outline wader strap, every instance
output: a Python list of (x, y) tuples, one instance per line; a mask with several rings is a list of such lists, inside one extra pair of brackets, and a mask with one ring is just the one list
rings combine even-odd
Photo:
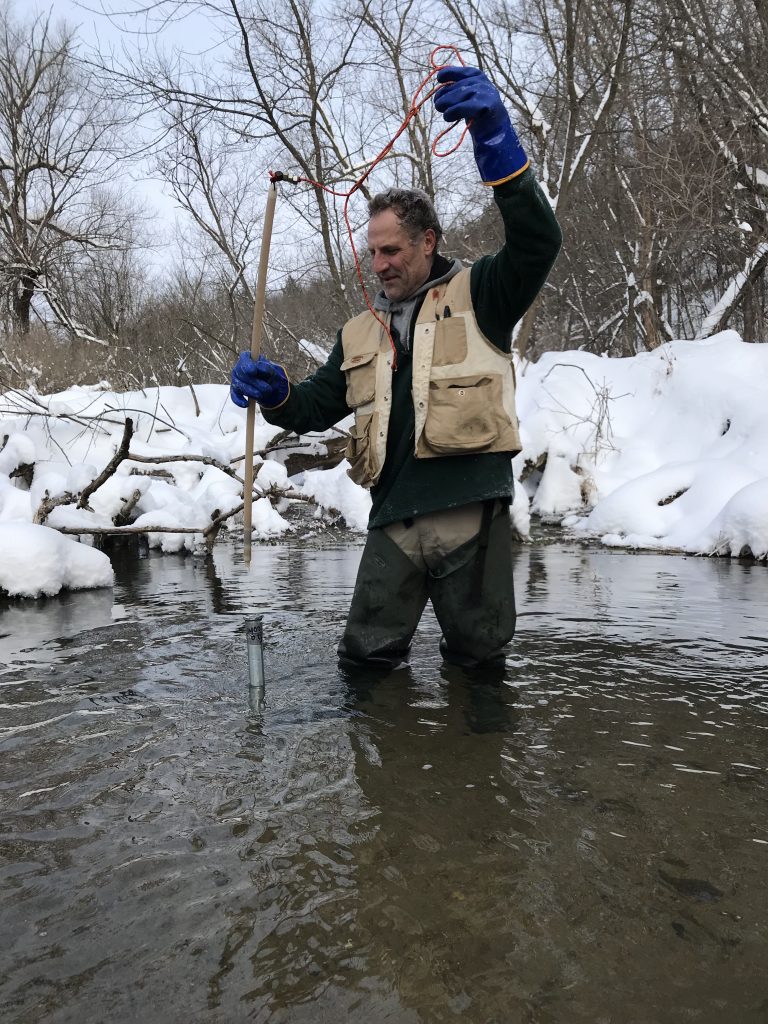
[(479, 603), (482, 596), (482, 589), (490, 530), (493, 517), (495, 503), (497, 499), (490, 499), (483, 502), (481, 521), (478, 537), (478, 551), (475, 564), (475, 575), (472, 592), (473, 600)]

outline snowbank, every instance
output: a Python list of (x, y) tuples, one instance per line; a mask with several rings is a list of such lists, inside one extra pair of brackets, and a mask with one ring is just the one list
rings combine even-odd
[(64, 589), (75, 590), (113, 586), (113, 573), (109, 558), (102, 552), (73, 540), (51, 528), (20, 522), (0, 523), (0, 591), (14, 597), (54, 596)]
[(746, 547), (758, 558), (768, 553), (768, 345), (744, 344), (734, 332), (724, 332), (706, 341), (670, 343), (654, 351), (623, 359), (607, 359), (579, 352), (551, 353), (526, 369), (519, 386), (519, 409), (524, 449), (513, 465), (520, 476), (535, 467), (525, 481), (534, 513), (560, 521), (580, 536), (598, 538), (608, 545), (737, 555)]
[(354, 530), (365, 531), (371, 506), (370, 494), (358, 485), (354, 484), (347, 474), (348, 462), (344, 460), (332, 469), (321, 471), (307, 471), (301, 489), (302, 493), (315, 499), (321, 507), (337, 509), (342, 515), (347, 525)]
[[(52, 397), (12, 391), (0, 397), (0, 544), (4, 573), (0, 589), (16, 596), (37, 596), (55, 593), (61, 588), (109, 585), (92, 556), (103, 566), (105, 557), (83, 543), (61, 537), (64, 547), (57, 549), (61, 564), (57, 572), (46, 562), (47, 569), (24, 579), (24, 563), (33, 549), (31, 539), (24, 547), (24, 558), (6, 556), (18, 539), (18, 526), (27, 524), (45, 548), (45, 559), (54, 558), (48, 537), (55, 531), (30, 525), (42, 503), (59, 500), (44, 522), (53, 529), (111, 529), (118, 514), (128, 515), (133, 526), (145, 528), (149, 545), (168, 553), (197, 548), (214, 517), (230, 515), (242, 502), (242, 459), (245, 448), (246, 412), (232, 405), (226, 384), (179, 388), (163, 387), (116, 394), (101, 386), (73, 387)], [(330, 472), (308, 471), (292, 482), (283, 462), (291, 449), (284, 448), (261, 460), (255, 471), (255, 490), (266, 496), (253, 501), (253, 539), (274, 539), (293, 529), (277, 508), (280, 492), (288, 489), (317, 502), (320, 507), (339, 511), (352, 529), (365, 530), (371, 497), (345, 477), (346, 462)], [(76, 508), (76, 497), (108, 464), (122, 440), (126, 417), (131, 417), (134, 427), (129, 458), (90, 496), (87, 509)], [(264, 451), (280, 430), (256, 415), (254, 451)], [(326, 434), (302, 439), (302, 453), (324, 454)], [(241, 528), (242, 514), (226, 519), (223, 529)]]

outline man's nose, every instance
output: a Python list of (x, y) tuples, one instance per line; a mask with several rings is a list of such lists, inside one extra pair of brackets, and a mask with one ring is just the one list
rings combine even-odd
[(373, 259), (373, 269), (375, 274), (380, 275), (389, 267), (389, 259), (385, 254), (379, 253), (375, 253)]

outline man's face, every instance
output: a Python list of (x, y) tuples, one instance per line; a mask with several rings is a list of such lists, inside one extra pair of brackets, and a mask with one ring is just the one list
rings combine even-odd
[(379, 280), (388, 299), (395, 301), (408, 298), (429, 278), (436, 246), (435, 230), (427, 229), (413, 242), (393, 210), (387, 209), (372, 216), (368, 225), (368, 248), (372, 259), (373, 269)]

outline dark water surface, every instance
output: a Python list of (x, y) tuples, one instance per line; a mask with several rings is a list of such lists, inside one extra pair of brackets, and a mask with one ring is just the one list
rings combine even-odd
[[(212, 562), (172, 556), (117, 560), (118, 587), (44, 602), (16, 602), (0, 611), (0, 1019), (9, 1022), (363, 1022), (438, 1022), (562, 1024), (651, 1024), (768, 1022), (768, 568), (734, 561), (626, 554), (546, 542), (521, 549), (517, 563), (519, 631), (500, 686), (475, 682), (439, 662), (437, 626), (430, 615), (420, 627), (411, 668), (353, 688), (338, 675), (334, 655), (360, 554), (359, 544), (337, 541), (256, 548), (248, 575), (234, 549), (219, 545)], [(268, 702), (261, 718), (248, 709), (243, 614), (265, 613)]]

